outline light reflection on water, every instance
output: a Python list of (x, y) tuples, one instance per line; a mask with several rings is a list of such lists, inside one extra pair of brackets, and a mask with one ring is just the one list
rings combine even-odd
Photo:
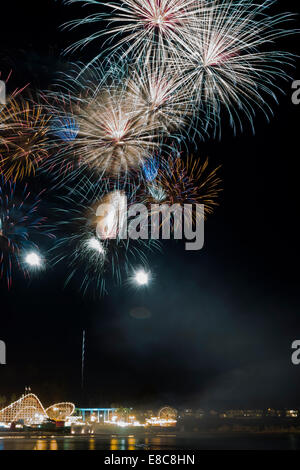
[(48, 450), (52, 451), (63, 450), (148, 450), (220, 450), (224, 449), (228, 450), (271, 450), (275, 449), (282, 450), (300, 450), (300, 434), (287, 434), (257, 435), (222, 435), (218, 434), (186, 435), (172, 436), (168, 435), (136, 436), (131, 435), (125, 436), (115, 435), (111, 436), (107, 435), (85, 436), (76, 435), (66, 436), (8, 436), (0, 435), (0, 450), (35, 450), (39, 451)]
[(52, 451), (63, 450), (78, 450), (76, 449), (89, 450), (105, 449), (116, 450), (137, 450), (136, 444), (137, 442), (135, 437), (131, 435), (126, 437), (120, 436), (98, 436), (94, 437), (84, 436), (66, 436), (62, 437), (34, 436), (30, 437), (24, 436), (0, 436), (0, 450), (28, 450), (43, 451), (48, 450)]

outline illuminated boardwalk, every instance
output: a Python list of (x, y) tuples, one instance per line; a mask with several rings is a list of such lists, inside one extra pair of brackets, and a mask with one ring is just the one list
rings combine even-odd
[(0, 411), (0, 423), (4, 423), (7, 424), (20, 421), (27, 425), (32, 424), (38, 424), (48, 419), (59, 420), (64, 421), (74, 413), (76, 407), (71, 403), (61, 403), (55, 404), (46, 409), (46, 411), (39, 399), (35, 394), (30, 393), (24, 395), (18, 400), (14, 402)]

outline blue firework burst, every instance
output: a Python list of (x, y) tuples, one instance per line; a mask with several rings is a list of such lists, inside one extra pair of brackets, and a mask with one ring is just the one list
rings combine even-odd
[(79, 126), (76, 121), (74, 117), (68, 116), (70, 117), (57, 117), (51, 120), (51, 131), (53, 135), (66, 142), (70, 142), (75, 140), (78, 135), (79, 131)]

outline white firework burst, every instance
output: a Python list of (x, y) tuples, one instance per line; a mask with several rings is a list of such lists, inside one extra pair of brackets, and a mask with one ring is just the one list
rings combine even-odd
[(164, 51), (168, 49), (176, 54), (177, 46), (186, 42), (186, 36), (196, 27), (200, 10), (206, 8), (206, 1), (202, 0), (125, 0), (121, 2), (105, 2), (94, 0), (65, 0), (65, 4), (83, 3), (87, 5), (95, 5), (110, 10), (106, 13), (102, 12), (91, 14), (85, 18), (68, 22), (65, 26), (72, 28), (86, 24), (97, 23), (104, 21), (109, 22), (110, 29), (102, 28), (71, 46), (68, 50), (73, 50), (81, 48), (103, 36), (109, 36), (109, 47), (114, 49), (126, 45), (126, 55), (133, 51), (136, 57), (140, 58), (143, 54), (151, 55), (152, 51)]
[[(71, 27), (107, 20), (110, 28), (102, 28), (90, 36), (80, 41), (70, 48), (81, 47), (102, 36), (109, 36), (109, 50), (116, 51), (119, 47), (121, 59), (132, 56), (136, 62), (144, 61), (145, 67), (159, 61), (170, 71), (162, 70), (168, 82), (164, 84), (160, 76), (160, 90), (150, 82), (157, 79), (151, 70), (147, 72), (149, 76), (148, 87), (155, 100), (165, 98), (169, 91), (174, 99), (173, 116), (170, 122), (172, 129), (174, 121), (181, 127), (181, 122), (185, 117), (181, 107), (182, 90), (186, 93), (186, 100), (197, 109), (203, 111), (207, 121), (204, 130), (213, 123), (215, 130), (219, 124), (222, 108), (227, 110), (233, 128), (243, 127), (241, 116), (243, 112), (252, 125), (256, 109), (261, 109), (268, 118), (271, 114), (270, 98), (276, 101), (276, 92), (280, 90), (279, 80), (288, 78), (285, 65), (291, 65), (293, 55), (283, 51), (274, 50), (274, 41), (290, 34), (295, 34), (296, 30), (287, 28), (285, 23), (293, 19), (293, 15), (288, 13), (272, 14), (272, 7), (278, 0), (264, 0), (260, 3), (256, 3), (251, 0), (126, 0), (118, 2), (102, 2), (95, 0), (66, 0), (66, 4), (83, 3), (106, 8), (106, 12), (96, 13), (81, 20), (76, 20), (69, 23)], [(176, 113), (176, 98), (178, 106), (179, 117)], [(145, 82), (139, 86), (142, 91)]]
[(147, 119), (149, 125), (159, 126), (161, 132), (166, 135), (174, 137), (174, 135), (180, 134), (190, 128), (193, 116), (195, 115), (195, 109), (194, 104), (186, 87), (186, 82), (179, 72), (178, 68), (173, 66), (171, 62), (157, 60), (135, 65), (129, 68), (128, 77), (126, 84), (128, 91), (135, 104), (136, 109)]
[[(137, 98), (129, 89), (125, 80), (112, 77), (110, 73), (102, 75), (103, 69), (89, 68), (86, 73), (82, 73), (79, 65), (70, 75), (64, 76), (60, 90), (48, 93), (46, 99), (48, 109), (56, 122), (50, 146), (56, 147), (56, 153), (55, 161), (51, 160), (51, 165), (63, 171), (63, 167), (74, 176), (88, 168), (100, 175), (105, 173), (115, 175), (126, 172), (132, 169), (138, 170), (148, 156), (158, 147), (163, 133), (161, 123), (156, 119), (149, 120), (149, 113), (145, 112), (141, 104), (137, 104)], [(62, 140), (60, 136), (65, 134), (65, 127), (66, 115), (76, 127), (76, 135)], [(60, 121), (63, 128), (63, 132), (58, 131)]]
[(181, 49), (179, 65), (184, 74), (187, 85), (199, 105), (206, 108), (206, 112), (214, 122), (218, 122), (222, 107), (227, 108), (233, 128), (238, 122), (242, 129), (240, 111), (244, 113), (253, 126), (253, 120), (255, 109), (260, 108), (268, 117), (272, 111), (270, 105), (266, 102), (268, 97), (276, 100), (276, 92), (281, 88), (277, 85), (279, 80), (289, 78), (284, 66), (291, 65), (294, 56), (286, 52), (273, 50), (272, 45), (275, 39), (295, 33), (295, 30), (284, 29), (281, 24), (292, 19), (293, 15), (288, 14), (269, 15), (267, 9), (277, 0), (267, 0), (258, 5), (249, 0), (211, 0), (209, 8), (202, 10), (199, 26), (192, 35), (187, 36), (187, 40)]

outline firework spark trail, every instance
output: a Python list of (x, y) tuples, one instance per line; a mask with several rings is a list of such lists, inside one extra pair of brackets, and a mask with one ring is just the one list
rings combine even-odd
[(40, 236), (45, 236), (49, 238), (53, 238), (48, 226), (46, 224), (46, 218), (40, 216), (39, 212), (41, 201), (41, 197), (44, 191), (35, 196), (31, 194), (27, 185), (17, 187), (15, 183), (9, 182), (2, 179), (0, 186), (0, 278), (6, 280), (9, 289), (12, 284), (12, 274), (15, 269), (21, 271), (26, 278), (29, 274), (23, 262), (23, 258), (24, 254), (37, 249), (36, 243)]
[[(274, 41), (279, 38), (295, 33), (295, 30), (281, 28), (283, 24), (293, 19), (293, 15), (288, 13), (279, 14), (274, 16), (268, 14), (268, 8), (274, 4), (277, 0), (267, 0), (259, 5), (249, 0), (210, 0), (211, 8), (202, 11), (199, 27), (192, 35), (187, 36), (184, 47), (180, 47), (181, 51), (181, 59), (180, 66), (184, 71), (185, 78), (188, 86), (200, 106), (205, 109), (212, 122), (219, 123), (222, 106), (226, 109), (229, 115), (231, 124), (236, 130), (237, 124), (243, 129), (242, 120), (240, 114), (244, 113), (253, 127), (253, 120), (256, 108), (260, 109), (267, 117), (273, 113), (265, 98), (269, 97), (276, 101), (275, 91), (281, 91), (276, 82), (281, 79), (287, 80), (289, 76), (285, 71), (285, 65), (292, 65), (294, 56), (286, 52), (270, 50)], [(261, 52), (262, 47), (267, 50)]]
[(29, 101), (19, 96), (9, 99), (8, 103), (4, 106), (0, 114), (0, 174), (8, 180), (11, 179), (14, 181), (20, 180), (27, 176), (35, 175), (37, 168), (48, 158), (47, 143), (47, 133), (49, 117), (45, 115), (44, 109), (41, 105), (36, 105), (30, 100)]
[[(126, 240), (99, 239), (96, 234), (95, 205), (113, 196), (124, 197), (114, 180), (132, 170), (140, 173), (133, 199), (139, 202), (162, 202), (171, 206), (175, 204), (205, 204), (205, 216), (213, 212), (221, 188), (217, 169), (210, 171), (206, 162), (188, 159), (186, 163), (177, 155), (170, 155), (163, 163), (153, 157), (165, 141), (178, 133), (179, 139), (196, 127), (193, 121), (204, 115), (203, 130), (212, 122), (217, 128), (223, 108), (227, 110), (232, 127), (242, 126), (242, 111), (252, 125), (256, 107), (269, 116), (272, 110), (266, 99), (276, 99), (275, 92), (281, 88), (274, 82), (288, 78), (285, 67), (292, 64), (293, 55), (285, 52), (273, 50), (273, 41), (296, 31), (283, 28), (283, 24), (293, 18), (287, 13), (270, 16), (268, 10), (276, 0), (266, 0), (258, 5), (249, 0), (126, 0), (122, 2), (102, 2), (95, 0), (65, 0), (66, 4), (81, 3), (97, 6), (106, 6), (111, 13), (100, 13), (69, 23), (71, 27), (107, 20), (114, 26), (108, 30), (97, 32), (71, 47), (75, 49), (105, 35), (109, 37), (111, 50), (115, 55), (109, 55), (110, 66), (78, 66), (62, 79), (60, 90), (46, 93), (44, 105), (20, 98), (17, 90), (1, 110), (0, 119), (0, 172), (5, 179), (17, 180), (33, 174), (42, 162), (47, 167), (58, 167), (62, 185), (66, 174), (81, 181), (80, 189), (74, 187), (63, 200), (67, 208), (57, 209), (62, 218), (59, 222), (60, 237), (56, 247), (59, 253), (57, 259), (68, 263), (70, 271), (67, 281), (81, 275), (81, 286), (84, 291), (93, 283), (98, 290), (105, 290), (108, 272), (120, 282), (121, 268), (128, 269), (131, 254), (143, 260), (145, 243), (140, 247)], [(37, 229), (25, 192), (20, 203), (15, 203), (15, 185), (4, 181), (1, 188), (0, 223), (0, 252), (1, 276), (5, 277), (10, 288), (12, 271), (15, 264), (21, 268), (20, 253), (25, 243), (31, 241), (29, 235)], [(98, 181), (108, 174), (113, 187), (99, 192), (95, 185), (93, 198), (84, 193), (84, 188), (89, 186), (89, 170)], [(53, 158), (48, 159), (50, 151), (55, 151)], [(145, 187), (143, 193), (138, 186), (143, 183)], [(129, 63), (122, 65), (125, 55)]]
[[(199, 13), (204, 8), (204, 2), (200, 0), (127, 0), (120, 2), (104, 2), (92, 0), (66, 0), (63, 2), (69, 5), (76, 3), (84, 3), (84, 5), (95, 5), (112, 10), (108, 13), (96, 13), (81, 19), (68, 22), (65, 26), (71, 29), (86, 24), (98, 23), (104, 21), (108, 22), (109, 28), (103, 28), (86, 38), (69, 47), (66, 51), (72, 51), (81, 48), (103, 36), (109, 35), (109, 48), (115, 50), (126, 45), (126, 50), (122, 56), (128, 55), (132, 51), (139, 60), (145, 53), (150, 56), (158, 51), (163, 56), (167, 50), (171, 50), (177, 56), (176, 45), (185, 43), (186, 37), (196, 26)], [(119, 36), (123, 37), (115, 43), (111, 40)], [(100, 53), (96, 58), (97, 59), (104, 53)], [(110, 24), (117, 24), (114, 28)]]
[(209, 0), (205, 1), (169, 0), (131, 0), (105, 3), (93, 0), (65, 0), (67, 4), (80, 3), (102, 7), (106, 6), (111, 11), (99, 13), (68, 23), (72, 27), (106, 21), (117, 26), (95, 32), (93, 35), (78, 42), (73, 48), (81, 47), (104, 35), (110, 35), (109, 49), (113, 52), (123, 47), (121, 59), (132, 54), (137, 61), (144, 60), (146, 64), (156, 60), (165, 61), (171, 69), (177, 68), (182, 77), (181, 84), (187, 91), (186, 97), (204, 113), (208, 122), (204, 126), (204, 130), (211, 125), (215, 131), (219, 125), (222, 108), (226, 109), (232, 126), (236, 130), (238, 126), (243, 130), (242, 112), (253, 127), (255, 109), (260, 109), (268, 118), (272, 113), (268, 98), (276, 101), (276, 92), (281, 91), (276, 81), (289, 78), (285, 71), (286, 65), (292, 65), (293, 55), (283, 51), (270, 50), (275, 40), (298, 32), (293, 29), (287, 29), (285, 25), (295, 17), (290, 13), (282, 13), (273, 15), (270, 9), (278, 0), (265, 0), (259, 5), (250, 0)]
[[(92, 170), (100, 176), (106, 173), (114, 176), (132, 170), (138, 170), (142, 165), (144, 161), (160, 144), (166, 132), (167, 121), (172, 122), (170, 116), (173, 105), (171, 101), (171, 93), (175, 94), (175, 90), (169, 89), (160, 98), (160, 102), (152, 102), (150, 94), (153, 90), (148, 88), (148, 77), (138, 77), (137, 69), (134, 74), (124, 67), (123, 73), (116, 78), (110, 74), (111, 67), (106, 73), (101, 67), (90, 68), (83, 73), (78, 65), (70, 74), (63, 76), (58, 91), (46, 93), (44, 97), (45, 106), (52, 118), (50, 122), (50, 136), (49, 147), (54, 149), (55, 157), (49, 160), (51, 168), (60, 167), (59, 174), (65, 172), (66, 178), (70, 172), (71, 178), (78, 176), (87, 169)], [(183, 119), (179, 112), (174, 114), (173, 123)], [(139, 89), (143, 80), (144, 90)], [(186, 104), (182, 99), (182, 111)]]
[(143, 174), (147, 181), (151, 182), (156, 179), (160, 165), (159, 159), (155, 156), (153, 157), (148, 159), (143, 166)]
[(79, 126), (76, 121), (74, 117), (69, 115), (62, 115), (51, 119), (51, 131), (53, 135), (57, 137), (61, 140), (67, 142), (75, 140), (78, 135), (79, 130)]
[[(93, 189), (88, 193), (83, 194), (77, 189), (73, 194), (71, 188), (68, 196), (61, 197), (59, 207), (55, 210), (57, 221), (53, 229), (57, 235), (57, 243), (52, 251), (54, 264), (62, 263), (69, 268), (65, 286), (72, 281), (78, 282), (81, 290), (85, 295), (89, 289), (96, 296), (107, 292), (108, 286), (114, 284), (121, 285), (124, 274), (129, 272), (137, 261), (142, 265), (147, 265), (147, 253), (158, 250), (160, 246), (159, 242), (148, 240), (139, 240), (121, 239), (117, 233), (116, 237), (110, 238), (110, 236), (99, 238), (98, 233), (98, 226), (102, 221), (97, 214), (97, 210), (100, 204), (106, 204), (115, 193), (125, 194), (123, 185), (116, 182), (114, 189), (112, 187), (112, 180), (108, 179), (104, 183), (102, 191), (98, 192), (98, 197), (93, 193)], [(132, 187), (133, 191), (126, 193), (128, 208), (136, 202), (136, 188)]]
[[(11, 93), (6, 97), (6, 101), (8, 101), (13, 98), (14, 98), (19, 94), (23, 92), (29, 85), (30, 84), (27, 84), (21, 88), (17, 88)], [(0, 80), (3, 80), (6, 85), (7, 86), (12, 75), (12, 70), (11, 70), (4, 80), (4, 77), (2, 79), (2, 74), (0, 70)], [(1, 112), (4, 106), (7, 106), (0, 103), (0, 112)]]
[(215, 208), (218, 204), (217, 200), (220, 193), (222, 191), (221, 186), (222, 181), (217, 174), (220, 167), (210, 170), (208, 159), (204, 160), (196, 159), (190, 156), (184, 161), (180, 156), (178, 152), (172, 152), (169, 156), (164, 165), (159, 168), (157, 177), (146, 185), (145, 190), (145, 195), (150, 205), (160, 203), (168, 205), (170, 207), (178, 203), (182, 208), (185, 204), (194, 205), (204, 205), (204, 217), (207, 218), (207, 216), (213, 213)]
[(158, 146), (154, 125), (149, 125), (141, 115), (137, 113), (127, 93), (121, 89), (108, 89), (102, 91), (96, 96), (78, 100), (76, 106), (76, 114), (71, 118), (76, 120), (78, 131), (76, 139), (66, 141), (68, 145), (62, 146), (63, 151), (58, 151), (57, 158), (74, 161), (75, 169), (85, 167), (96, 170), (100, 175), (104, 173), (117, 174), (140, 166), (144, 158), (149, 154), (149, 150)]
[(136, 109), (148, 120), (149, 124), (156, 126), (157, 130), (170, 138), (174, 138), (176, 134), (182, 136), (183, 133), (188, 134), (193, 124), (193, 120), (197, 112), (186, 87), (186, 81), (182, 79), (177, 67), (172, 66), (172, 62), (167, 62), (156, 59), (153, 61), (146, 61), (146, 63), (137, 63), (129, 67), (126, 83), (129, 93), (135, 104)]

